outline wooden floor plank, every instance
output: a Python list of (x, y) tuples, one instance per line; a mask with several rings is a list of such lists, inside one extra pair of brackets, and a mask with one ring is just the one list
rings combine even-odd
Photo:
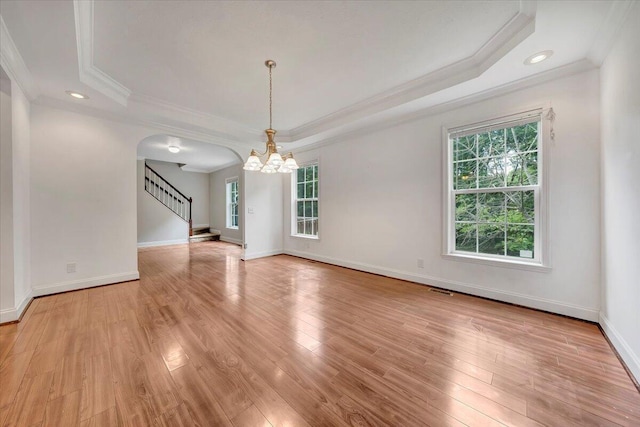
[(271, 427), (272, 425), (257, 408), (253, 405), (252, 405), (246, 409), (232, 420), (235, 427)]
[(33, 350), (11, 355), (3, 361), (0, 367), (0, 385), (0, 410), (2, 410), (12, 403), (20, 387), (34, 352)]
[(53, 378), (53, 372), (48, 372), (32, 377), (25, 377), (13, 402), (5, 413), (5, 418), (3, 422), (3, 426), (29, 426), (42, 423), (47, 403), (50, 388)]
[(46, 426), (74, 426), (79, 424), (80, 420), (81, 389), (73, 392), (63, 395), (48, 402), (46, 407), (43, 425)]
[[(86, 357), (84, 361), (84, 368), (85, 376), (83, 379), (81, 409), (81, 419), (86, 420), (115, 407), (115, 400), (114, 385), (109, 351), (95, 356)], [(109, 416), (108, 414), (103, 416)]]
[(288, 256), (277, 256), (243, 262), (240, 247), (222, 241), (139, 249), (140, 280), (38, 298), (29, 307), (20, 323), (0, 326), (0, 424), (22, 426), (247, 426), (394, 425), (541, 426), (640, 425), (640, 395), (596, 324), (460, 294), (449, 296), (431, 292), (424, 286)]

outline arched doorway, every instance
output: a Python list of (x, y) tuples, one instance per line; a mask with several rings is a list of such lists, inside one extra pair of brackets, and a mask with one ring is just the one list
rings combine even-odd
[[(216, 144), (163, 134), (156, 134), (142, 139), (137, 145), (137, 195), (138, 247), (160, 246), (215, 238), (242, 246), (244, 239), (243, 190), (244, 186), (241, 156), (232, 149)], [(233, 190), (230, 201), (229, 190)]]

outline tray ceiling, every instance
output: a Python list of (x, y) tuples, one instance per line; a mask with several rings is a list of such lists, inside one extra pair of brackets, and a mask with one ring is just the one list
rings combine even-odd
[[(587, 1), (553, 1), (332, 2), (316, 1), (297, 2), (69, 1), (2, 1), (0, 10), (3, 20), (3, 51), (14, 51), (24, 60), (30, 95), (37, 102), (154, 125), (172, 134), (241, 149), (260, 140), (268, 122), (267, 71), (262, 62), (269, 57), (279, 63), (274, 72), (274, 126), (279, 130), (278, 141), (294, 148), (377, 123), (534, 78), (578, 71), (597, 66), (631, 2)], [(556, 51), (551, 59), (535, 66), (525, 66), (522, 61), (534, 52), (549, 49)], [(63, 93), (70, 89), (88, 93), (91, 98), (78, 104)]]

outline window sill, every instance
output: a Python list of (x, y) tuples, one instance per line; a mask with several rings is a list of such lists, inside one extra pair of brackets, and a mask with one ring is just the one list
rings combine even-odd
[(442, 257), (452, 261), (459, 261), (487, 265), (504, 268), (509, 268), (540, 272), (548, 273), (551, 272), (551, 267), (537, 263), (531, 262), (525, 262), (507, 259), (500, 259), (477, 256), (455, 253), (443, 254)]
[(226, 227), (226, 229), (233, 230), (237, 230), (240, 228), (236, 226), (237, 227)]
[(291, 234), (291, 237), (301, 238), (304, 239), (319, 240), (319, 237), (317, 236), (305, 235), (295, 234)]

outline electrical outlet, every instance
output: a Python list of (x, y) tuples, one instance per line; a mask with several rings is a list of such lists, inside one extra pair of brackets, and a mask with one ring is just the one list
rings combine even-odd
[(417, 259), (417, 267), (422, 269), (423, 267), (424, 269), (424, 260), (422, 259)]
[(67, 263), (66, 267), (67, 273), (75, 273), (76, 271), (76, 263), (74, 262), (70, 263)]

